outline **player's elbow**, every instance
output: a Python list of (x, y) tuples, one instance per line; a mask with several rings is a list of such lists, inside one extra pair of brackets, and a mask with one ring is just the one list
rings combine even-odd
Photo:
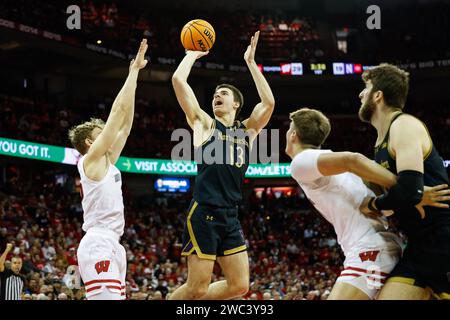
[(275, 106), (275, 100), (272, 98), (270, 98), (266, 101), (265, 102), (266, 108), (270, 110), (273, 110)]
[(180, 82), (180, 78), (175, 74), (173, 74), (172, 77), (172, 84), (175, 85), (175, 84)]
[(182, 78), (175, 73), (174, 73), (172, 77), (172, 85), (175, 87), (179, 87), (184, 82), (185, 82)]
[(423, 173), (416, 171), (410, 170), (406, 170), (399, 173), (397, 184), (394, 187), (397, 193), (397, 195), (401, 200), (404, 206), (414, 206), (421, 202), (423, 197), (424, 184), (423, 177)]
[(363, 162), (364, 162), (365, 158), (362, 154), (353, 152), (344, 152), (343, 162), (346, 167), (348, 172), (354, 172), (356, 168), (360, 167)]

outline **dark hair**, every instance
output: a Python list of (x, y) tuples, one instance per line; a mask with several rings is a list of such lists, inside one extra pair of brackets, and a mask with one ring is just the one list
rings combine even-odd
[(329, 119), (321, 112), (317, 110), (313, 109), (306, 108), (302, 108), (294, 112), (290, 113), (290, 119), (294, 122), (294, 127), (299, 138), (301, 143), (304, 144), (319, 147), (321, 146), (328, 136), (331, 130)]
[(233, 94), (234, 100), (234, 102), (238, 102), (239, 104), (239, 106), (237, 110), (236, 109), (235, 119), (237, 118), (244, 104), (244, 99), (242, 93), (234, 86), (230, 84), (220, 84), (215, 88), (215, 92), (216, 91), (222, 88), (227, 88), (231, 90)]
[(366, 82), (371, 80), (373, 87), (371, 92), (382, 91), (385, 103), (388, 107), (403, 109), (406, 102), (409, 89), (409, 73), (393, 65), (384, 63), (376, 67), (365, 71), (362, 75), (362, 79)]

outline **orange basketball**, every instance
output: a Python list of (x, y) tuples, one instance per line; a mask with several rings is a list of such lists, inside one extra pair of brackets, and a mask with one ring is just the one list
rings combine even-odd
[(183, 46), (186, 50), (201, 51), (207, 51), (211, 49), (215, 41), (215, 32), (212, 26), (207, 21), (199, 19), (188, 21), (188, 23), (182, 29), (180, 38)]

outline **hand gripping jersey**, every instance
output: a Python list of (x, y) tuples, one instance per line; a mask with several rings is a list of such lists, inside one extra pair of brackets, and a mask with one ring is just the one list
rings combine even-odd
[(320, 154), (331, 152), (330, 150), (306, 150), (297, 155), (293, 160), (291, 166), (291, 173), (293, 177), (300, 185), (308, 198), (314, 206), (334, 227), (337, 237), (338, 242), (346, 254), (358, 247), (369, 247), (386, 244), (386, 240), (390, 240), (397, 237), (387, 230), (387, 220), (382, 217), (375, 219), (368, 218), (359, 211), (359, 207), (366, 196), (375, 196), (373, 192), (365, 186), (361, 178), (351, 173), (347, 173), (331, 176), (323, 176), (319, 171), (317, 167), (317, 160)]
[(387, 218), (383, 217), (372, 219), (365, 216), (359, 211), (359, 207), (366, 196), (374, 196), (373, 192), (365, 186), (361, 178), (351, 173), (347, 173), (331, 176), (323, 176), (318, 169), (317, 162), (320, 155), (324, 153), (330, 153), (330, 150), (306, 150), (296, 155), (291, 164), (291, 175), (299, 184), (308, 198), (314, 206), (334, 227), (338, 241), (345, 255), (344, 269), (337, 281), (347, 282), (365, 292), (372, 299), (384, 283), (389, 273), (398, 261), (401, 251), (401, 241), (396, 235), (388, 230)]

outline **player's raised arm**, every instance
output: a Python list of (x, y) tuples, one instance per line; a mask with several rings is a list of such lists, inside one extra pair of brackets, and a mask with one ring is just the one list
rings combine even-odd
[(8, 243), (5, 250), (0, 257), (0, 272), (3, 272), (4, 270), (4, 264), (6, 260), (6, 258), (10, 251), (13, 249), (13, 245), (10, 243)]
[(275, 100), (271, 88), (255, 62), (255, 53), (259, 37), (259, 30), (251, 37), (251, 42), (244, 55), (244, 59), (246, 62), (256, 86), (261, 102), (256, 105), (251, 114), (250, 117), (243, 122), (248, 129), (253, 129), (257, 135), (268, 123), (273, 112), (275, 104)]
[[(90, 162), (95, 162), (95, 160), (99, 159), (109, 151), (117, 137), (118, 132), (122, 127), (125, 119), (132, 111), (134, 107), (134, 100), (135, 92), (139, 70), (144, 67), (147, 62), (146, 60), (140, 61), (139, 60), (140, 66), (136, 60), (130, 68), (130, 71), (126, 80), (122, 88), (114, 101), (114, 102), (106, 123), (102, 131), (92, 144), (90, 147), (85, 160), (86, 165)], [(138, 55), (145, 54), (147, 47), (147, 43), (145, 39), (141, 43)]]
[[(126, 105), (126, 110), (125, 117), (114, 141), (109, 151), (110, 160), (112, 164), (115, 164), (121, 153), (124, 147), (132, 127), (134, 116), (136, 82), (132, 82), (129, 86), (122, 88), (117, 97), (114, 103), (118, 103)], [(129, 69), (129, 75), (133, 74), (132, 79), (136, 73), (136, 81), (139, 70), (145, 68), (148, 61), (145, 58), (145, 54), (148, 48), (147, 40), (145, 38), (142, 42), (135, 59), (131, 61)]]
[(196, 60), (208, 54), (208, 52), (194, 51), (186, 50), (186, 55), (177, 68), (172, 77), (172, 83), (178, 101), (186, 116), (189, 125), (192, 129), (195, 122), (200, 121), (204, 128), (210, 128), (213, 119), (204, 111), (202, 110), (194, 93), (187, 81), (187, 79)]

